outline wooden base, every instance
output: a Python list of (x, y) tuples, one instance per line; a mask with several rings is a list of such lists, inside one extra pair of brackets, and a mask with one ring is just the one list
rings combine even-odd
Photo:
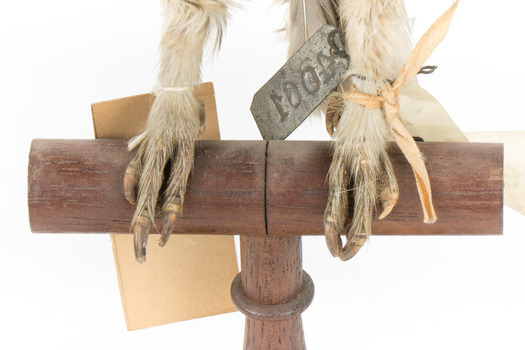
[(301, 350), (306, 349), (301, 314), (310, 304), (313, 298), (314, 290), (312, 280), (302, 269), (301, 236), (283, 237), (261, 237), (241, 236), (241, 272), (232, 283), (232, 299), (237, 308), (246, 315), (244, 350), (283, 350), (288, 349)]
[[(331, 159), (330, 143), (326, 142), (252, 141), (202, 141), (197, 143), (194, 172), (195, 176), (190, 178), (186, 193), (184, 214), (177, 224), (176, 233), (195, 234), (235, 234), (241, 237), (241, 272), (232, 285), (232, 297), (236, 305), (246, 316), (244, 349), (283, 349), (303, 350), (305, 346), (301, 315), (313, 299), (313, 284), (302, 268), (301, 235), (323, 235), (323, 215), (328, 193), (326, 175)], [(34, 140), (31, 149), (28, 171), (28, 202), (30, 223), (33, 232), (129, 233), (129, 224), (135, 208), (125, 200), (122, 190), (122, 177), (131, 156), (124, 140)], [(500, 234), (502, 229), (503, 185), (503, 147), (498, 144), (470, 144), (420, 143), (420, 148), (427, 158), (426, 164), (431, 178), (434, 203), (439, 219), (434, 225), (423, 224), (420, 205), (412, 170), (400, 150), (393, 144), (390, 154), (399, 183), (400, 199), (388, 219), (374, 221), (372, 229), (374, 234), (400, 235), (443, 234)]]

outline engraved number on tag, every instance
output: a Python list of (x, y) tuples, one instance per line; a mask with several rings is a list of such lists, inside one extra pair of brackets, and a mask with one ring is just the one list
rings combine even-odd
[(325, 25), (306, 42), (288, 61), (255, 95), (252, 103), (251, 110), (264, 139), (284, 139), (303, 122), (306, 118), (342, 81), (350, 60), (347, 54), (341, 55), (341, 49), (337, 54), (333, 54), (334, 44), (330, 42), (335, 37), (334, 33), (338, 31), (333, 26)]
[[(309, 95), (313, 97), (319, 92), (321, 85), (329, 82), (335, 75), (335, 69), (334, 58), (331, 56), (325, 56), (321, 51), (317, 56), (318, 63), (323, 69), (318, 73), (314, 67), (309, 64), (309, 60), (304, 63), (305, 67), (300, 70), (300, 82), (303, 90)], [(275, 93), (270, 95), (271, 98), (280, 116), (281, 122), (285, 121), (289, 115), (283, 103), (288, 102), (288, 107), (297, 108), (301, 103), (301, 92), (299, 87), (294, 83), (290, 81), (283, 82), (283, 89), (286, 99)]]

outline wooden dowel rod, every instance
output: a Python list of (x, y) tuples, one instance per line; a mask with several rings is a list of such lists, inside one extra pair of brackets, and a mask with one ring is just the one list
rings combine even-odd
[[(199, 141), (197, 145), (194, 171), (189, 180), (183, 215), (176, 228), (176, 233), (262, 235), (323, 235), (323, 214), (327, 198), (327, 170), (331, 159), (329, 142), (298, 141), (232, 141)], [(34, 140), (30, 152), (28, 172), (28, 201), (30, 222), (33, 232), (50, 233), (129, 233), (129, 224), (135, 207), (126, 202), (122, 193), (122, 176), (131, 157), (124, 140)], [(426, 157), (438, 219), (437, 223), (430, 225), (422, 224), (423, 217), (412, 171), (398, 148), (394, 144), (390, 152), (400, 187), (400, 198), (392, 213), (386, 219), (373, 222), (373, 235), (468, 234), (498, 234), (502, 232), (503, 183), (503, 149), (501, 144), (420, 143), (420, 148)]]

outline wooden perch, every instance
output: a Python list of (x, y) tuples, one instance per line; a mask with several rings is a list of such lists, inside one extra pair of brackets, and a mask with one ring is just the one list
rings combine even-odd
[[(323, 214), (327, 199), (327, 172), (331, 159), (329, 142), (283, 141), (199, 141), (197, 145), (194, 172), (188, 183), (183, 215), (175, 229), (176, 233), (263, 235), (323, 235)], [(50, 233), (128, 233), (134, 207), (125, 200), (122, 189), (122, 180), (125, 169), (132, 155), (127, 151), (125, 140), (34, 140), (31, 147), (28, 172), (28, 199), (30, 223), (33, 232)], [(502, 232), (503, 184), (503, 146), (499, 144), (420, 143), (419, 147), (426, 157), (426, 163), (431, 180), (435, 206), (438, 217), (437, 223), (429, 225), (423, 223), (423, 216), (412, 170), (397, 147), (392, 145), (390, 153), (399, 183), (400, 193), (399, 201), (388, 218), (374, 221), (372, 230), (375, 235), (498, 234)]]

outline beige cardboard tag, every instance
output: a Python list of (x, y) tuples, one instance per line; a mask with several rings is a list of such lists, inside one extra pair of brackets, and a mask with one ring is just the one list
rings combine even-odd
[(525, 131), (497, 132), (484, 132), (462, 133), (436, 99), (423, 89), (415, 81), (405, 87), (400, 94), (400, 114), (407, 128), (413, 136), (418, 136), (429, 142), (491, 142), (504, 143), (504, 204), (525, 216), (525, 162), (522, 154), (525, 147)]
[(420, 136), (425, 142), (469, 142), (463, 134), (436, 99), (421, 87), (414, 81), (406, 85), (400, 92), (399, 98), (400, 100), (400, 109), (399, 114), (411, 136)]
[[(159, 237), (151, 237), (148, 247), (148, 260), (142, 264), (135, 262), (132, 234), (116, 234), (111, 236), (124, 313), (128, 330), (135, 330), (190, 319), (235, 311), (230, 295), (230, 285), (238, 271), (234, 240), (233, 236), (172, 235), (166, 246), (162, 248), (155, 244)], [(141, 95), (92, 104), (92, 111), (96, 138), (131, 138), (144, 130), (148, 114), (155, 97), (150, 94)], [(201, 139), (220, 139), (213, 86), (210, 82), (197, 86), (194, 90), (194, 95), (204, 102), (206, 111), (206, 129)]]
[(470, 142), (493, 142), (504, 143), (504, 201), (505, 205), (517, 211), (525, 216), (525, 160), (523, 153), (525, 146), (525, 131), (511, 131), (507, 132), (481, 132), (465, 133)]

